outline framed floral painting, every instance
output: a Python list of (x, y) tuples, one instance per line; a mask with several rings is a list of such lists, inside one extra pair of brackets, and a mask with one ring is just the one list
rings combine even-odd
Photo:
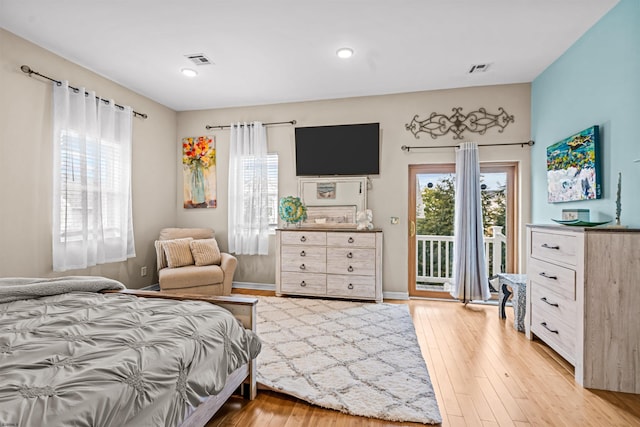
[(186, 137), (182, 139), (183, 190), (183, 205), (185, 209), (200, 208), (217, 208), (216, 157), (215, 141), (213, 136), (200, 136), (198, 137)]

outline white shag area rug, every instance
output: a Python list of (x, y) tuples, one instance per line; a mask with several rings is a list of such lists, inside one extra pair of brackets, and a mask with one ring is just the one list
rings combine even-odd
[(406, 305), (363, 303), (346, 301), (281, 297), (260, 297), (257, 309), (257, 332), (263, 343), (262, 350), (257, 360), (258, 369), (257, 380), (263, 386), (293, 396), (322, 407), (338, 410), (350, 414), (387, 420), (433, 424), (441, 423), (441, 417), (425, 362), (421, 354), (412, 319)]

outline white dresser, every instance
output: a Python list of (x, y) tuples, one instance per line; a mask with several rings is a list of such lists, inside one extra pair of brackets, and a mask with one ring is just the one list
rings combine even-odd
[(348, 229), (323, 230), (309, 229), (277, 229), (276, 234), (276, 295), (302, 295), (382, 301), (382, 232), (378, 230), (370, 231), (359, 231)]
[(583, 387), (640, 394), (640, 230), (605, 228), (578, 228), (563, 226), (528, 225), (527, 230), (527, 303), (525, 325), (527, 338), (540, 338), (575, 367), (575, 378)]

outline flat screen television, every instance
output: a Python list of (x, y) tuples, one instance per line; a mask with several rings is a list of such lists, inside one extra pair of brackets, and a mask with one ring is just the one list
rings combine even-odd
[(359, 175), (379, 175), (380, 130), (379, 123), (359, 124), (306, 127), (299, 127), (295, 130), (296, 176)]

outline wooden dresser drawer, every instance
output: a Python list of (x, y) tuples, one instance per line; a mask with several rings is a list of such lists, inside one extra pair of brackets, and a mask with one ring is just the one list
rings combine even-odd
[(327, 232), (327, 246), (359, 247), (367, 247), (374, 248), (376, 243), (375, 240), (375, 233), (355, 232)]
[(544, 286), (540, 286), (535, 283), (531, 290), (531, 300), (532, 310), (537, 312), (544, 313), (540, 316), (551, 316), (563, 322), (574, 330), (577, 323), (576, 310), (577, 303), (573, 300), (570, 300), (550, 291)]
[(310, 273), (282, 272), (281, 275), (281, 282), (280, 284), (282, 292), (299, 294), (326, 295), (326, 274)]
[(327, 232), (303, 231), (281, 231), (281, 245), (311, 245), (322, 246), (326, 245)]
[(543, 286), (547, 289), (570, 300), (575, 300), (576, 290), (576, 275), (575, 270), (563, 267), (543, 261), (542, 261), (530, 257), (527, 275), (529, 280), (535, 284), (531, 289), (535, 289), (539, 286)]
[(375, 275), (376, 259), (375, 249), (361, 249), (339, 248), (329, 248), (327, 251), (327, 273), (338, 274), (369, 275)]
[(578, 242), (575, 236), (571, 235), (551, 233), (546, 231), (534, 230), (531, 234), (531, 257), (552, 262), (559, 262), (574, 266), (576, 265), (577, 259), (576, 251)]
[(346, 297), (374, 299), (375, 297), (375, 279), (371, 276), (349, 275), (329, 275), (327, 278), (327, 293), (332, 295)]
[(576, 359), (576, 332), (575, 327), (570, 326), (558, 318), (546, 311), (540, 310), (534, 310), (531, 314), (531, 331), (539, 337), (555, 350), (575, 367)]
[(281, 271), (299, 272), (326, 273), (326, 248), (323, 246), (307, 246), (287, 245), (281, 247)]

